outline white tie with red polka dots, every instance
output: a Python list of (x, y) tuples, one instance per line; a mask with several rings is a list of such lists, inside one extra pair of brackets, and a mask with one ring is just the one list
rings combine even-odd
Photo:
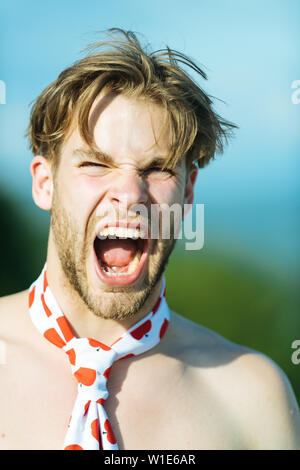
[(118, 445), (104, 407), (105, 401), (108, 397), (107, 382), (113, 363), (118, 360), (141, 354), (157, 345), (165, 333), (170, 320), (170, 315), (165, 296), (165, 280), (158, 300), (153, 310), (128, 330), (109, 346), (90, 338), (79, 338), (75, 337), (66, 318), (63, 314), (48, 284), (45, 265), (40, 275), (29, 289), (29, 310), (32, 321), (43, 336), (56, 346), (62, 348), (68, 356), (73, 374), (78, 382), (78, 393), (69, 422), (68, 428), (63, 447), (66, 450), (118, 450)]

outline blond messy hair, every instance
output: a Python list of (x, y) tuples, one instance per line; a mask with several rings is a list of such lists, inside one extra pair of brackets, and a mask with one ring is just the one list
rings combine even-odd
[[(146, 98), (149, 102), (161, 105), (167, 113), (170, 130), (170, 154), (164, 166), (175, 167), (181, 157), (185, 156), (188, 167), (196, 163), (201, 169), (218, 153), (223, 153), (224, 146), (236, 125), (224, 120), (214, 112), (210, 98), (178, 64), (184, 64), (199, 74), (202, 79), (207, 79), (206, 75), (189, 57), (168, 47), (152, 52), (143, 49), (135, 34), (131, 31), (125, 31), (119, 28), (110, 28), (107, 33), (112, 39), (108, 41), (102, 41), (87, 47), (88, 52), (99, 50), (78, 61), (64, 71), (41, 93), (32, 106), (29, 125), (26, 134), (29, 140), (30, 148), (34, 155), (44, 155), (56, 169), (61, 149), (76, 115), (76, 123), (83, 141), (93, 150), (95, 144), (89, 129), (89, 115), (93, 102), (102, 91), (111, 92), (134, 98)], [(114, 38), (114, 34), (122, 34), (123, 40)]]

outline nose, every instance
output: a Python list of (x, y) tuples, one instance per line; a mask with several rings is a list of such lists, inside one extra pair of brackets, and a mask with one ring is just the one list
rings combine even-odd
[(148, 200), (148, 190), (147, 185), (143, 178), (139, 174), (136, 170), (130, 169), (120, 169), (117, 176), (115, 175), (113, 183), (109, 191), (109, 196), (111, 204), (115, 205), (121, 205), (126, 210), (135, 205), (140, 204), (146, 204)]

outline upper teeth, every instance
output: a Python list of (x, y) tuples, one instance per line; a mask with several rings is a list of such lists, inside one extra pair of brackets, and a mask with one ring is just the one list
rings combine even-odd
[(120, 238), (133, 238), (131, 239), (145, 238), (147, 237), (146, 232), (143, 230), (130, 228), (120, 227), (107, 227), (103, 229), (97, 234), (98, 239), (99, 238), (104, 238), (108, 237), (113, 238), (117, 237)]

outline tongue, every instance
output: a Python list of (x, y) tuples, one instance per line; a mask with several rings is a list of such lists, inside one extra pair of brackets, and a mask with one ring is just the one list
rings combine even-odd
[(110, 266), (122, 267), (128, 265), (135, 255), (136, 251), (136, 242), (130, 239), (105, 239), (107, 240), (102, 240), (97, 251), (98, 258), (103, 262)]

